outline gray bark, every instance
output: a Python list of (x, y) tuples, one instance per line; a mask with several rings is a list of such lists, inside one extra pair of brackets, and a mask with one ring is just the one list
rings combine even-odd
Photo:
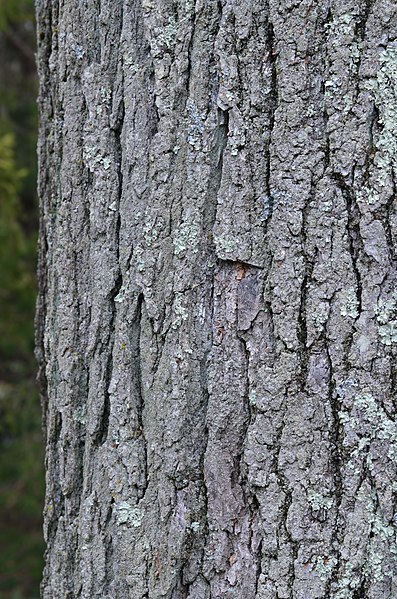
[(396, 599), (397, 449), (396, 393), (397, 295), (395, 283), (397, 219), (395, 187), (397, 163), (397, 5), (391, 0), (37, 0), (41, 127), (39, 144), (41, 220), (37, 334), (47, 443), (45, 533), (48, 546), (42, 592), (43, 598), (168, 599)]

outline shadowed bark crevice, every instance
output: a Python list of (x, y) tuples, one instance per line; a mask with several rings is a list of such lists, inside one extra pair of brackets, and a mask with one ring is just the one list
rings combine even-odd
[(333, 481), (335, 488), (333, 494), (335, 501), (335, 521), (333, 526), (331, 546), (335, 552), (336, 563), (332, 575), (329, 579), (326, 589), (326, 596), (332, 597), (332, 589), (337, 588), (339, 572), (339, 565), (341, 557), (339, 548), (342, 539), (343, 515), (341, 522), (340, 513), (343, 496), (343, 469), (345, 465), (343, 458), (344, 454), (343, 445), (343, 430), (340, 420), (341, 404), (338, 398), (334, 378), (332, 359), (329, 348), (329, 340), (326, 338), (325, 347), (329, 370), (328, 393), (328, 400), (332, 414), (332, 422), (330, 426), (331, 460)]
[(143, 358), (142, 351), (146, 349), (142, 347), (142, 341), (143, 311), (145, 307), (143, 294), (140, 292), (137, 302), (136, 314), (131, 331), (131, 349), (134, 362), (133, 371), (133, 383), (136, 387), (137, 403), (136, 410), (137, 414), (138, 428), (134, 431), (134, 435), (141, 444), (143, 454), (141, 462), (143, 473), (144, 484), (143, 488), (139, 489), (138, 498), (142, 499), (145, 495), (148, 483), (148, 466), (147, 443), (144, 426), (145, 398), (145, 393), (143, 385), (142, 372), (142, 360)]
[[(274, 128), (276, 111), (279, 103), (278, 96), (277, 57), (277, 53), (275, 47), (275, 38), (273, 25), (269, 19), (267, 25), (267, 37), (268, 57), (270, 61), (271, 69), (271, 80), (269, 97), (270, 99), (270, 107), (269, 128), (264, 139), (264, 151), (266, 159), (266, 193), (268, 200), (268, 207), (266, 211), (265, 226), (267, 226), (273, 215), (274, 203), (274, 196), (270, 185), (271, 169), (271, 148), (272, 136)], [(269, 10), (268, 2), (265, 10)]]
[(107, 441), (108, 435), (110, 411), (111, 410), (109, 388), (111, 383), (113, 371), (113, 359), (115, 332), (115, 323), (117, 315), (117, 312), (115, 300), (121, 290), (122, 284), (122, 278), (121, 273), (117, 278), (113, 288), (110, 294), (111, 315), (110, 326), (110, 334), (107, 345), (107, 358), (104, 382), (104, 393), (103, 408), (100, 425), (96, 435), (93, 441), (101, 445)]
[(362, 311), (362, 288), (360, 263), (363, 255), (363, 244), (360, 231), (360, 212), (355, 198), (354, 193), (350, 187), (345, 181), (344, 177), (337, 173), (333, 173), (333, 178), (341, 192), (346, 203), (347, 217), (346, 229), (348, 237), (349, 248), (356, 285), (358, 307), (357, 305), (358, 316)]
[(299, 351), (300, 355), (301, 370), (300, 374), (301, 384), (301, 390), (305, 391), (308, 369), (309, 354), (307, 344), (308, 340), (307, 319), (307, 310), (308, 296), (312, 283), (313, 272), (317, 256), (317, 249), (314, 256), (309, 256), (308, 239), (308, 217), (313, 200), (314, 191), (313, 186), (313, 182), (311, 182), (311, 188), (309, 196), (302, 210), (302, 217), (301, 236), (303, 260), (304, 260), (303, 276), (300, 289), (300, 302), (298, 316), (297, 331), (297, 335), (300, 345)]

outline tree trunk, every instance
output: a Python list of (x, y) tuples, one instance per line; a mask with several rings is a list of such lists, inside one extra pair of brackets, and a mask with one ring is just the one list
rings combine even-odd
[(39, 144), (41, 216), (37, 351), (40, 361), (47, 449), (47, 489), (44, 530), (48, 547), (42, 591), (44, 599), (78, 598), (131, 599), (394, 599), (397, 595), (397, 400), (396, 182), (397, 157), (397, 5), (391, 0), (67, 0), (37, 0), (41, 127)]

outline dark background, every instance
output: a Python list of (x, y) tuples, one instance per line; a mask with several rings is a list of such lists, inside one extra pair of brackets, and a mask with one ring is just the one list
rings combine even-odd
[(36, 290), (35, 282), (37, 223), (36, 168), (36, 137), (37, 125), (36, 102), (37, 87), (35, 57), (35, 33), (33, 0), (0, 0), (0, 599), (31, 599), (39, 597), (39, 587), (43, 562), (42, 511), (44, 487), (43, 456), (43, 440), (41, 428), (41, 411), (36, 382), (36, 365), (34, 357), (33, 326)]

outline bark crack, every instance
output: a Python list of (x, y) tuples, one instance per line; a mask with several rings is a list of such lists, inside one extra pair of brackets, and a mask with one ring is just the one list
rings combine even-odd
[(300, 373), (301, 383), (301, 390), (305, 391), (308, 369), (309, 358), (307, 348), (307, 340), (308, 336), (307, 325), (307, 306), (309, 286), (311, 282), (316, 255), (312, 260), (309, 259), (307, 246), (308, 238), (307, 230), (308, 216), (313, 195), (313, 181), (311, 181), (311, 187), (308, 201), (306, 201), (302, 211), (302, 225), (301, 229), (302, 245), (302, 251), (304, 263), (304, 272), (301, 284), (300, 293), (300, 302), (298, 314), (298, 329), (297, 334), (300, 345), (300, 359), (301, 369)]
[(336, 547), (336, 558), (337, 562), (333, 570), (333, 572), (327, 583), (326, 595), (330, 597), (332, 589), (335, 588), (338, 582), (338, 566), (340, 562), (340, 539), (339, 512), (342, 501), (343, 493), (342, 461), (343, 445), (343, 433), (340, 421), (339, 415), (341, 408), (340, 402), (338, 400), (335, 385), (332, 358), (329, 349), (329, 342), (326, 338), (325, 347), (329, 369), (328, 400), (332, 414), (332, 422), (330, 428), (330, 438), (332, 447), (331, 452), (335, 490), (335, 502), (336, 518), (332, 533), (331, 547)]
[(115, 299), (119, 293), (122, 286), (122, 277), (120, 273), (116, 280), (113, 288), (110, 294), (110, 301), (111, 317), (109, 325), (109, 334), (108, 341), (106, 345), (107, 351), (107, 357), (104, 382), (104, 402), (100, 425), (96, 437), (94, 441), (102, 445), (106, 442), (108, 434), (110, 411), (110, 399), (109, 388), (111, 381), (113, 369), (113, 357), (115, 334), (115, 321), (117, 316), (117, 312)]
[(359, 266), (360, 256), (363, 246), (361, 237), (359, 224), (360, 220), (360, 213), (353, 191), (346, 183), (342, 175), (335, 172), (331, 175), (341, 192), (346, 204), (347, 214), (347, 218), (346, 229), (348, 237), (349, 250), (356, 283), (357, 295), (357, 309), (358, 313), (357, 320), (360, 316), (362, 311), (362, 287), (361, 274)]
[(144, 420), (143, 416), (145, 407), (142, 379), (141, 335), (142, 331), (142, 315), (144, 300), (143, 292), (138, 296), (136, 317), (134, 324), (135, 334), (134, 332), (135, 354), (134, 382), (136, 380), (137, 402), (137, 408), (138, 430), (137, 434), (141, 441), (143, 452), (143, 458), (142, 462), (144, 483), (142, 488), (138, 491), (138, 499), (142, 499), (144, 497), (148, 484), (148, 469), (147, 442), (144, 427)]
[(269, 203), (268, 210), (268, 216), (266, 220), (266, 225), (272, 217), (274, 202), (274, 198), (271, 192), (270, 178), (271, 174), (271, 150), (270, 152), (272, 138), (275, 122), (275, 115), (278, 105), (278, 88), (277, 65), (277, 53), (275, 49), (275, 38), (273, 25), (269, 19), (268, 24), (268, 33), (267, 40), (269, 61), (271, 66), (270, 101), (269, 129), (268, 134), (264, 141), (264, 151), (266, 158), (266, 178), (265, 185)]

